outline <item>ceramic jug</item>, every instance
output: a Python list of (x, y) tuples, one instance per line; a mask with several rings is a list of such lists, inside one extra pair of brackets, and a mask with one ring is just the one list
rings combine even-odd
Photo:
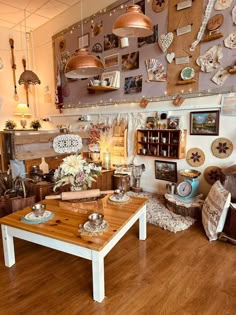
[(166, 184), (167, 193), (170, 194), (175, 194), (176, 186), (176, 184), (174, 183), (170, 183), (172, 182)]

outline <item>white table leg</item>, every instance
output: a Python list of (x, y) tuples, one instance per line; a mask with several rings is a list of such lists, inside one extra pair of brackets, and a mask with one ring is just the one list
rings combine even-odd
[(5, 265), (8, 267), (10, 267), (15, 264), (15, 257), (14, 244), (13, 237), (8, 234), (8, 228), (6, 225), (2, 225), (2, 237), (3, 243), (4, 255)]
[(139, 219), (139, 240), (146, 240), (147, 235), (146, 228), (147, 223), (146, 220), (146, 204), (143, 208), (144, 211), (143, 212)]
[(92, 268), (93, 288), (93, 299), (98, 302), (102, 302), (105, 296), (104, 277), (104, 257), (98, 252), (92, 251)]

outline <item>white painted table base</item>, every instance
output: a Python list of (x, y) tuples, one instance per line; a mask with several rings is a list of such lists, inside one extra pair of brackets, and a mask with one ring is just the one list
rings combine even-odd
[(100, 251), (92, 250), (81, 246), (68, 243), (49, 237), (44, 236), (17, 228), (2, 224), (2, 234), (5, 264), (8, 268), (15, 264), (15, 254), (13, 237), (14, 237), (28, 241), (54, 249), (80, 257), (87, 259), (92, 261), (93, 294), (93, 299), (98, 302), (102, 302), (105, 296), (104, 266), (104, 258), (125, 234), (136, 221), (139, 220), (139, 240), (146, 240), (146, 204), (119, 230), (119, 231), (105, 247)]

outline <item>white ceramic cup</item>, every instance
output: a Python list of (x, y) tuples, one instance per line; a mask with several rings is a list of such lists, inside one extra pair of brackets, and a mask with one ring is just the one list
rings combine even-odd
[(101, 86), (107, 86), (107, 81), (106, 80), (102, 80), (101, 82)]
[(124, 38), (120, 38), (120, 44), (121, 48), (125, 48), (129, 46), (129, 41), (128, 37), (122, 37)]

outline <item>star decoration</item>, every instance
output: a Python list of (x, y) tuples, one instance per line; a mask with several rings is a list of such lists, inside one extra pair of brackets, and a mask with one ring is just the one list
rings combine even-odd
[(199, 162), (200, 162), (201, 154), (200, 156), (198, 152), (193, 153), (195, 152), (193, 152), (190, 158), (191, 159), (192, 159), (194, 163)]
[(222, 153), (226, 154), (227, 152), (228, 149), (229, 151), (229, 147), (228, 147), (226, 142), (222, 143), (223, 142), (219, 142), (218, 146), (215, 148), (220, 152), (218, 153)]
[(217, 181), (220, 177), (220, 172), (216, 170), (211, 170), (213, 171), (210, 171), (208, 175), (210, 179), (210, 180)]

